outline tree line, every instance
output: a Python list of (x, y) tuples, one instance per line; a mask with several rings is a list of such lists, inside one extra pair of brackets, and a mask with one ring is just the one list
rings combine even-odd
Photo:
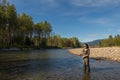
[(100, 41), (99, 46), (102, 47), (117, 46), (120, 46), (120, 35), (118, 34), (114, 36), (110, 35), (109, 36), (107, 39), (104, 39)]
[(59, 47), (61, 48), (66, 47), (80, 47), (80, 43), (78, 39), (76, 37), (70, 38), (64, 38), (59, 35), (53, 34), (52, 29), (52, 28), (51, 24), (47, 21), (39, 21), (39, 22), (35, 24), (33, 21), (32, 17), (28, 15), (25, 13), (19, 14), (17, 13), (15, 8), (13, 4), (8, 4), (10, 3), (6, 0), (1, 0), (0, 3), (0, 48), (9, 48), (13, 47), (24, 48), (36, 48)]

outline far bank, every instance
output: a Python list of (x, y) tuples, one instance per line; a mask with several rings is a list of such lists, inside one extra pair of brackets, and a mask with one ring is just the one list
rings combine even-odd
[[(120, 62), (120, 47), (105, 47), (103, 48), (90, 48), (90, 58), (97, 59), (98, 60), (103, 59), (107, 59)], [(75, 49), (68, 49), (69, 52), (74, 54), (77, 55), (82, 54), (82, 50), (84, 49), (80, 48), (77, 48)]]

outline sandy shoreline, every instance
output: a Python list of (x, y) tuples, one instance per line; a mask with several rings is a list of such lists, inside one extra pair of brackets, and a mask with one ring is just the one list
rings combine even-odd
[[(120, 62), (120, 47), (105, 47), (103, 48), (90, 48), (90, 58), (97, 59), (107, 59)], [(74, 49), (70, 49), (68, 50), (69, 52), (74, 54), (77, 55), (82, 54), (82, 50), (84, 49), (81, 48), (78, 48)]]

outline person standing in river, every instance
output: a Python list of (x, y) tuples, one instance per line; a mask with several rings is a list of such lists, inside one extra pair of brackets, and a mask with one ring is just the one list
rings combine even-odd
[(83, 50), (83, 52), (81, 56), (82, 56), (83, 62), (83, 68), (85, 69), (83, 69), (86, 73), (86, 71), (90, 72), (90, 67), (89, 60), (90, 50), (88, 44), (85, 43), (83, 47), (84, 47)]

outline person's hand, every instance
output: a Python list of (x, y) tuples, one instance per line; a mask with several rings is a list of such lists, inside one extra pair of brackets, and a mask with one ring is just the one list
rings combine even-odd
[(86, 56), (82, 56), (83, 60), (85, 57)]
[(88, 57), (88, 55), (84, 55), (86, 56), (83, 56), (83, 59)]
[(83, 56), (83, 54), (78, 55), (81, 56)]

